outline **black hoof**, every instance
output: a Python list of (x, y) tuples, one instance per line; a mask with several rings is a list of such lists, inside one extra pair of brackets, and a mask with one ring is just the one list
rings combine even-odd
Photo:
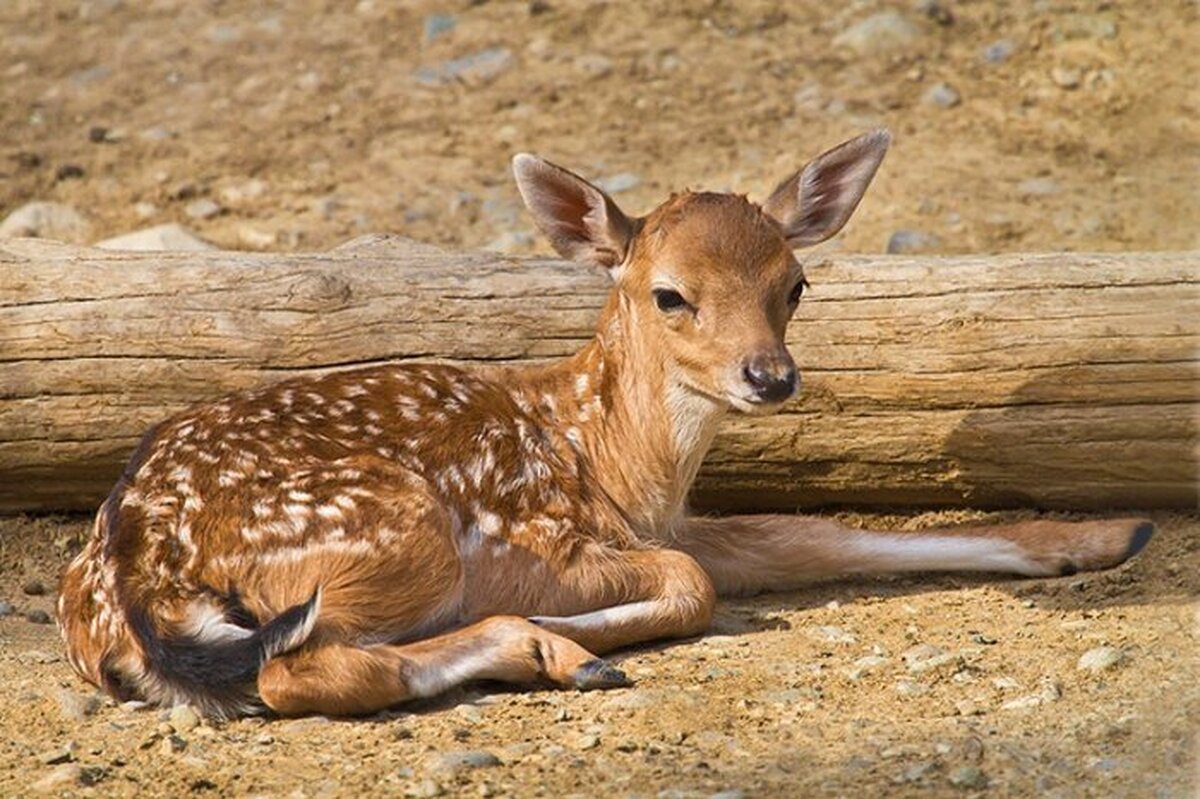
[(576, 688), (580, 690), (591, 690), (624, 687), (631, 685), (632, 683), (624, 672), (602, 659), (594, 659), (586, 663), (576, 670), (572, 677)]
[(1147, 521), (1139, 524), (1134, 531), (1127, 549), (1124, 556), (1126, 560), (1135, 556), (1142, 551), (1154, 535), (1155, 527), (1152, 522)]

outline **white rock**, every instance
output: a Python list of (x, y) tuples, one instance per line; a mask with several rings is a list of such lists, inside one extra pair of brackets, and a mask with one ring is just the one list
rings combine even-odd
[(843, 31), (832, 41), (835, 47), (850, 49), (863, 56), (907, 49), (917, 43), (922, 36), (921, 28), (902, 14), (894, 10), (886, 10), (868, 17)]
[(216, 202), (208, 198), (201, 198), (188, 203), (183, 210), (190, 217), (196, 219), (210, 219), (221, 214), (224, 209)]
[(96, 243), (96, 247), (109, 250), (142, 251), (203, 251), (218, 249), (213, 244), (200, 238), (193, 232), (187, 228), (175, 223), (170, 223), (152, 227), (110, 238)]
[(0, 225), (0, 238), (31, 237), (50, 239), (71, 243), (85, 243), (90, 237), (92, 225), (82, 214), (72, 207), (56, 202), (32, 202), (21, 206), (8, 215)]
[(1101, 646), (1087, 651), (1079, 659), (1076, 669), (1093, 672), (1099, 672), (1111, 669), (1123, 663), (1128, 658), (1123, 650), (1110, 646)]

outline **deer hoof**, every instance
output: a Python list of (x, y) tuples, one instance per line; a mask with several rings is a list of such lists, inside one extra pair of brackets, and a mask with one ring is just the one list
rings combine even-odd
[(615, 688), (630, 686), (632, 682), (623, 671), (615, 667), (605, 660), (597, 658), (586, 662), (575, 671), (572, 678), (576, 688), (583, 691), (590, 690)]

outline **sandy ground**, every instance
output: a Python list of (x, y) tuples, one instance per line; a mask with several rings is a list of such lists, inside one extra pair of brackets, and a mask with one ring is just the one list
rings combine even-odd
[[(873, 125), (888, 125), (896, 135), (894, 150), (840, 246), (855, 252), (880, 252), (897, 229), (922, 233), (928, 251), (1179, 249), (1200, 245), (1200, 194), (1194, 188), (1200, 161), (1199, 21), (1192, 1), (943, 3), (950, 25), (914, 9), (924, 3), (651, 0), (637, 3), (553, 2), (194, 2), (190, 0), (8, 0), (0, 5), (0, 215), (29, 200), (63, 200), (90, 218), (90, 241), (154, 224), (181, 221), (222, 246), (238, 249), (321, 249), (363, 232), (389, 231), (451, 246), (539, 250), (508, 173), (510, 155), (530, 149), (614, 186), (619, 203), (639, 214), (681, 187), (731, 189), (759, 197), (815, 153)], [(902, 44), (887, 36), (869, 41), (862, 53), (838, 36), (886, 7), (899, 9), (915, 29)], [(942, 82), (959, 95), (958, 104), (943, 108), (926, 98)], [(984, 58), (990, 45), (1012, 52), (998, 64)], [(445, 76), (462, 57), (476, 60), (455, 77)]]
[[(30, 622), (24, 614), (52, 608), (55, 575), (88, 525), (85, 519), (10, 519), (0, 522), (0, 594), (15, 610), (0, 622), (0, 796), (64, 789), (91, 795), (205, 795), (320, 796), (398, 795), (707, 797), (728, 790), (724, 796), (926, 796), (930, 795), (1190, 797), (1196, 795), (1200, 691), (1196, 597), (1200, 594), (1200, 517), (1159, 515), (1160, 534), (1139, 558), (1114, 571), (1055, 579), (1019, 581), (950, 577), (855, 580), (724, 604), (712, 636), (618, 656), (636, 686), (608, 692), (507, 691), (500, 686), (462, 690), (436, 702), (363, 720), (247, 720), (173, 730), (163, 712), (90, 703), (90, 693), (65, 664), (54, 626)], [(907, 529), (973, 516), (958, 512), (907, 517), (851, 517), (851, 521)], [(1098, 673), (1078, 669), (1080, 655), (1103, 645), (1120, 649), (1124, 661)], [(34, 582), (47, 588), (45, 595), (26, 595)]]
[[(7, 0), (0, 4), (0, 216), (33, 199), (64, 202), (86, 216), (83, 243), (174, 220), (223, 247), (279, 251), (325, 248), (361, 233), (387, 230), (450, 246), (542, 252), (508, 175), (509, 156), (530, 149), (603, 181), (630, 212), (643, 212), (673, 189), (703, 187), (762, 194), (810, 155), (872, 125), (890, 126), (895, 148), (853, 223), (831, 247), (878, 253), (897, 230), (928, 252), (1172, 249), (1200, 246), (1200, 109), (1197, 5), (1193, 3), (943, 2), (943, 13), (925, 13), (928, 3), (712, 2), (253, 2)], [(1198, 783), (1195, 731), (1200, 727), (1196, 600), (1200, 583), (1200, 518), (1161, 515), (1162, 534), (1138, 560), (1113, 572), (1042, 581), (996, 581), (940, 577), (838, 583), (726, 605), (713, 637), (630, 653), (622, 659), (637, 687), (601, 694), (473, 690), (366, 721), (245, 721), (172, 730), (158, 712), (95, 704), (64, 663), (54, 626), (27, 620), (51, 609), (56, 575), (86, 523), (77, 519), (0, 519), (0, 598), (14, 611), (0, 619), (0, 796), (59, 790), (96, 795), (712, 796), (883, 795), (1194, 796)], [(913, 26), (901, 45), (878, 40), (861, 53), (838, 35), (882, 9), (895, 7)], [(1124, 662), (1096, 674), (1076, 669), (1081, 654), (1105, 644), (1120, 649)], [(972, 515), (961, 513), (872, 520), (906, 529)], [(904, 660), (925, 644), (941, 648), (932, 664)]]

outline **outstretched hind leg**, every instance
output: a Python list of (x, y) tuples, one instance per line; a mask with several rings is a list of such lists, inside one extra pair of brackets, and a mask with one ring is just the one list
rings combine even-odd
[(357, 715), (371, 713), (405, 701), (434, 696), (463, 683), (487, 679), (519, 684), (546, 682), (563, 687), (586, 689), (621, 686), (627, 682), (624, 674), (577, 644), (519, 617), (495, 616), (456, 631), (411, 644), (358, 646), (346, 643), (314, 643), (305, 648), (267, 661), (258, 677), (258, 692), (267, 706), (283, 716), (316, 713), (331, 715)]

